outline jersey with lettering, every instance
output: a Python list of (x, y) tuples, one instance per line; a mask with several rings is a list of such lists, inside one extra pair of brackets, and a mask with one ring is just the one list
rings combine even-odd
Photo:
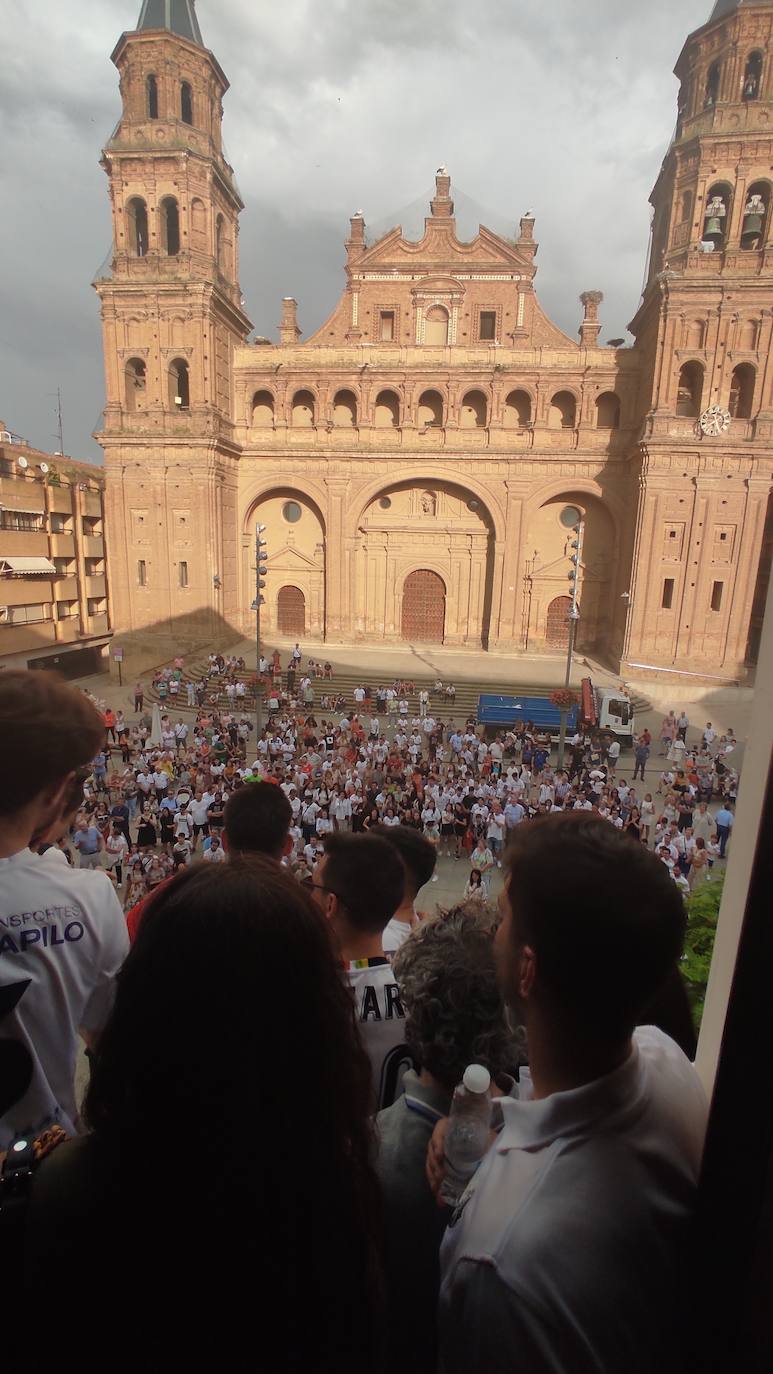
[(70, 1135), (80, 1129), (74, 1083), (79, 1028), (98, 1034), (104, 1026), (112, 1004), (115, 976), (129, 948), (126, 923), (113, 886), (105, 873), (71, 868), (61, 850), (54, 847), (41, 856), (27, 849), (0, 861), (0, 984), (29, 983), (14, 1010), (3, 1020), (0, 1037), (21, 1041), (31, 1054), (33, 1073), (28, 1091), (0, 1120), (0, 1151), (19, 1133), (37, 1133), (57, 1123)]
[(405, 1039), (405, 1013), (391, 966), (386, 956), (352, 961), (347, 966), (348, 979), (354, 995), (358, 1022), (363, 1043), (371, 1062), (373, 1088), (378, 1110), (390, 1105), (399, 1095), (403, 1074), (413, 1064)]

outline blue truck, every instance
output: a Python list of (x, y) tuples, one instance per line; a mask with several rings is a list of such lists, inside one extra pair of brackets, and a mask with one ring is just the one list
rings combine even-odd
[[(590, 678), (583, 678), (578, 703), (567, 712), (567, 735), (572, 736), (578, 727), (592, 734), (596, 732), (608, 740), (615, 736), (623, 747), (631, 747), (634, 739), (635, 725), (633, 706), (625, 689), (602, 689), (594, 687)], [(557, 740), (560, 729), (560, 708), (554, 705), (548, 697), (519, 694), (509, 695), (483, 694), (479, 696), (477, 719), (479, 724), (485, 725), (493, 735), (497, 729), (511, 728), (519, 722), (531, 721), (538, 732), (544, 732)]]
[[(479, 696), (477, 720), (481, 724), (502, 728), (511, 728), (521, 722), (531, 721), (538, 730), (557, 735), (560, 727), (560, 710), (546, 697), (519, 695), (502, 695), (484, 694)], [(567, 713), (567, 729), (573, 735), (576, 729), (579, 707), (575, 705)]]

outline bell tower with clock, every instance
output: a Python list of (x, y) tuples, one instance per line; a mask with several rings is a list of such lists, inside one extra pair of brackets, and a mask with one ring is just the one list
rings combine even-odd
[(680, 83), (676, 131), (651, 197), (654, 214), (650, 263), (643, 300), (631, 327), (643, 359), (641, 409), (644, 419), (639, 458), (639, 503), (624, 657), (626, 666), (653, 664), (720, 677), (743, 677), (754, 658), (754, 619), (760, 604), (760, 556), (771, 529), (770, 504), (773, 440), (773, 376), (769, 367), (773, 342), (773, 0), (717, 0), (707, 23), (689, 37), (674, 71)]

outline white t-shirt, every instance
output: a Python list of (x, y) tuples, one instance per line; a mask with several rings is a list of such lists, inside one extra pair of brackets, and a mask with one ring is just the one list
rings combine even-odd
[(411, 1056), (405, 1044), (405, 1013), (390, 963), (386, 958), (373, 958), (353, 961), (347, 965), (347, 976), (354, 995), (357, 1018), (363, 1044), (371, 1061), (372, 1081), (376, 1101), (380, 1110), (392, 1103), (398, 1095), (399, 1085), (405, 1069), (412, 1066)]
[(382, 937), (382, 944), (385, 954), (390, 955), (395, 954), (411, 933), (412, 926), (393, 917), (384, 929)]
[(26, 1045), (33, 1059), (33, 1079), (25, 1096), (0, 1121), (0, 1150), (19, 1134), (36, 1133), (55, 1123), (72, 1135), (80, 1129), (74, 1082), (79, 1027), (97, 1034), (105, 1025), (112, 1003), (115, 977), (129, 948), (126, 921), (110, 879), (102, 872), (70, 868), (62, 851), (54, 847), (41, 856), (27, 849), (0, 861), (0, 983), (6, 985), (29, 979), (31, 984), (0, 1028), (0, 1037), (19, 1040)]
[(485, 1368), (487, 1374), (510, 1374), (516, 1368), (535, 1374), (564, 1374), (569, 1369), (650, 1374), (661, 1365), (684, 1287), (679, 1258), (696, 1193), (708, 1109), (704, 1091), (692, 1064), (673, 1041), (653, 1026), (636, 1030), (632, 1054), (616, 1071), (589, 1084), (536, 1101), (501, 1099), (504, 1126), (461, 1199), (458, 1217), (446, 1230), (441, 1248), (440, 1343), (445, 1374)]

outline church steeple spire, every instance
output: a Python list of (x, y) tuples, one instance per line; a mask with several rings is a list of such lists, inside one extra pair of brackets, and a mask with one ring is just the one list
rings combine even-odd
[(764, 5), (773, 3), (773, 0), (716, 0), (709, 22), (731, 13), (737, 9), (742, 7), (747, 8), (751, 5)]
[(195, 0), (144, 0), (136, 31), (151, 30), (167, 30), (202, 47), (204, 46), (201, 32), (195, 10)]

